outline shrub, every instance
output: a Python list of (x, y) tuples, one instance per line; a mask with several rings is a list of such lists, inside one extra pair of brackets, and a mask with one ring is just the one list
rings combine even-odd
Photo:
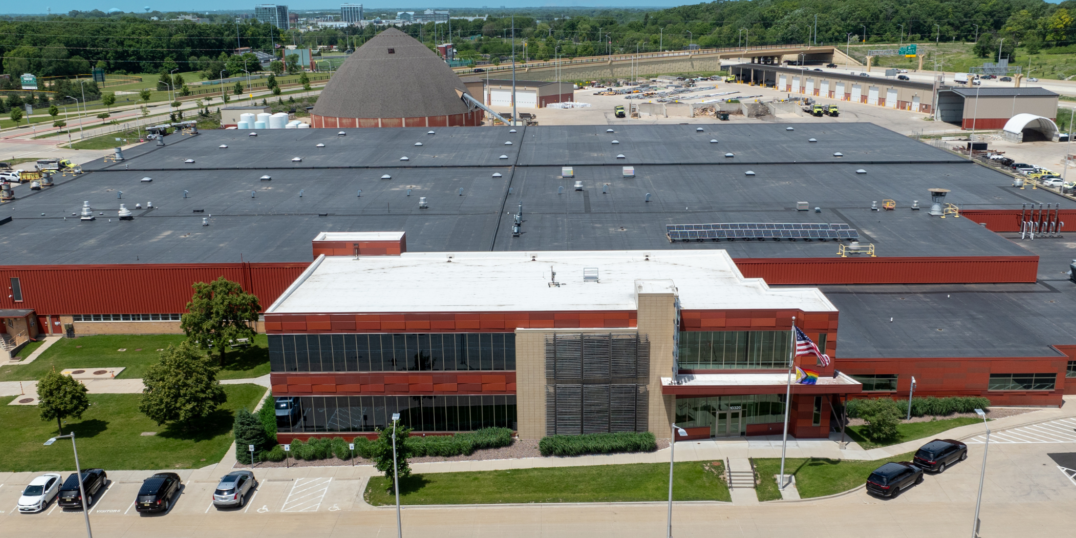
[(281, 445), (276, 445), (271, 449), (262, 454), (262, 458), (265, 460), (275, 462), (284, 461), (286, 455)]
[[(986, 409), (991, 405), (989, 399), (984, 397), (940, 397), (912, 398), (912, 411), (911, 415), (916, 417), (931, 415), (943, 416), (958, 413), (971, 413), (975, 408)], [(861, 407), (872, 400), (862, 399), (848, 401), (845, 407), (849, 418), (863, 418), (861, 414)], [(908, 401), (904, 399), (895, 401), (886, 399), (894, 403), (900, 416), (907, 416), (908, 406)]]
[(543, 438), (538, 445), (542, 456), (574, 456), (590, 454), (600, 454), (634, 452), (649, 452), (657, 449), (656, 439), (651, 432), (623, 432), (619, 433), (585, 434), (581, 435), (556, 435)]
[(338, 459), (346, 461), (351, 459), (351, 452), (349, 447), (349, 443), (342, 438), (337, 437), (331, 440), (332, 454)]
[(373, 442), (365, 437), (358, 437), (353, 440), (355, 447), (355, 453), (356, 455), (365, 459), (371, 459), (373, 454)]
[(277, 429), (275, 411), (275, 399), (270, 391), (258, 412), (258, 417), (261, 422), (266, 434), (269, 439), (276, 439)]
[(310, 447), (310, 460), (321, 460), (330, 458), (333, 454), (332, 440), (327, 438), (315, 438), (309, 440), (307, 446)]
[(297, 460), (303, 460), (308, 459), (304, 456), (306, 456), (307, 445), (302, 440), (296, 439), (290, 442), (290, 453), (291, 457)]
[(897, 405), (891, 399), (869, 399), (860, 405), (859, 412), (860, 416), (866, 423), (860, 430), (863, 436), (874, 442), (884, 442), (895, 438), (898, 434), (897, 427), (900, 423), (901, 418)]
[(483, 428), (473, 432), (461, 434), (459, 436), (469, 438), (475, 450), (505, 447), (512, 445), (512, 430), (508, 428)]

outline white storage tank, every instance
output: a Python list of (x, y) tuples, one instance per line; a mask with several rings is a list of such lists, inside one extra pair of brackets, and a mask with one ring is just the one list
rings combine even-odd
[(297, 128), (295, 124), (289, 123), (285, 125), (285, 129), (293, 129)]
[(269, 129), (280, 129), (284, 128), (288, 121), (289, 115), (286, 113), (280, 112), (282, 113), (276, 113), (271, 115), (269, 125)]
[(310, 125), (306, 123), (299, 123), (297, 126), (297, 128), (301, 129), (306, 128), (310, 128)]
[(267, 124), (265, 122), (261, 121), (256, 121), (254, 124), (254, 129), (265, 129), (267, 128)]
[(272, 115), (268, 113), (258, 113), (256, 117), (256, 121), (265, 122), (267, 126), (268, 125), (271, 117)]
[(252, 113), (241, 113), (239, 121), (241, 122), (245, 122), (248, 124), (253, 124), (255, 120), (255, 115)]
[(245, 121), (239, 121), (236, 128), (246, 130), (251, 128), (251, 122)]

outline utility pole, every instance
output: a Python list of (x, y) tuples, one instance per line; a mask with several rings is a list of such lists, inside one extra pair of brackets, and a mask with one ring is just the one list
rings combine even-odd
[(1001, 38), (999, 43), (999, 47), (998, 62), (1000, 63), (1002, 52), (1002, 48), (1004, 40), (1004, 38)]
[(517, 120), (516, 87), (516, 62), (515, 49), (514, 26), (514, 13), (511, 18), (512, 32), (512, 108), (513, 106), (512, 115), (512, 125), (515, 126)]

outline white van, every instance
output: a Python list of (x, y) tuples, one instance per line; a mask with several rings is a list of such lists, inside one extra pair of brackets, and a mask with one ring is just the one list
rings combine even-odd
[(969, 73), (955, 73), (954, 79), (956, 83), (964, 85), (968, 84), (969, 80)]

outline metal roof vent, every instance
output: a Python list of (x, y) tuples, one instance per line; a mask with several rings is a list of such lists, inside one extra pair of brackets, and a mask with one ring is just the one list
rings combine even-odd
[(790, 126), (788, 127), (786, 127), (786, 131), (794, 131), (794, 128)]
[(409, 161), (409, 158), (406, 156), (402, 156), (400, 159), (400, 161)]
[(817, 139), (813, 138), (811, 138), (807, 141), (810, 143), (816, 143), (817, 141)]
[(357, 197), (361, 197), (362, 190), (360, 189), (358, 189), (357, 192)]
[(646, 193), (645, 195), (644, 202), (649, 203), (650, 201), (651, 194), (650, 193)]
[(515, 129), (510, 129), (509, 133), (515, 133), (518, 131)]
[(294, 157), (292, 160), (292, 162), (302, 162), (302, 158), (300, 157)]
[(207, 217), (203, 217), (202, 226), (209, 226), (209, 222)]
[(151, 177), (145, 177), (141, 178), (140, 182), (148, 183), (153, 181)]
[(120, 209), (119, 207), (118, 214), (119, 220), (133, 220), (133, 215), (131, 211), (125, 207), (125, 204), (120, 204)]
[(255, 198), (256, 196), (256, 191), (251, 191), (251, 198)]
[(250, 132), (249, 135), (250, 137), (254, 137), (258, 136), (256, 132)]
[(621, 154), (619, 154), (615, 157), (618, 159), (625, 159), (625, 155)]
[(725, 156), (726, 158), (730, 158), (734, 157), (734, 154), (732, 153), (726, 153)]
[(583, 182), (581, 181), (575, 181), (574, 185), (574, 189), (577, 191), (582, 191), (583, 189)]
[(865, 169), (857, 169), (856, 172), (856, 174), (865, 174), (867, 173)]
[(606, 130), (607, 133), (613, 133), (615, 132), (613, 128), (612, 130), (611, 128)]
[(502, 177), (502, 174), (500, 173), (493, 173), (492, 176), (494, 178), (498, 178)]
[(419, 208), (422, 209), (426, 209), (428, 208), (427, 197), (420, 197), (419, 204)]
[(618, 140), (614, 140), (610, 143), (615, 145), (619, 144), (619, 141)]
[(262, 181), (271, 181), (272, 177), (268, 175), (264, 175), (259, 178), (261, 182)]
[(411, 190), (410, 188), (406, 190), (406, 196), (410, 196), (412, 192), (412, 188)]
[(564, 190), (564, 187), (562, 186), (558, 186), (557, 195), (563, 194)]
[(303, 197), (305, 190), (306, 189), (300, 189), (299, 194), (300, 199), (302, 197)]
[(574, 177), (574, 171), (572, 167), (562, 167), (562, 177), (565, 178), (570, 178)]
[(336, 134), (339, 136), (346, 136), (346, 132), (344, 131), (340, 131)]
[(699, 127), (697, 127), (696, 130), (696, 132), (703, 132), (704, 130), (703, 128)]
[(750, 170), (749, 170), (745, 172), (745, 175), (750, 176), (755, 176), (755, 172)]
[(319, 143), (315, 146), (318, 148), (324, 148), (325, 146), (325, 144), (323, 143)]
[(584, 282), (592, 282), (599, 283), (599, 269), (595, 267), (586, 267), (583, 269), (584, 277)]
[(434, 135), (435, 133), (435, 131), (431, 130), (426, 133), (429, 135)]
[(504, 145), (512, 145), (512, 142), (510, 141), (506, 141)]
[(715, 144), (719, 142), (718, 141), (717, 139), (711, 139), (710, 142), (711, 144)]
[(458, 196), (463, 196), (464, 190), (463, 188), (459, 188), (458, 191)]
[(416, 141), (415, 146), (421, 146), (424, 145), (420, 142), (417, 142)]
[(228, 147), (229, 146), (223, 144), (218, 147), (221, 149), (227, 149)]
[(389, 180), (391, 179), (391, 175), (387, 174), (385, 174), (381, 176), (382, 181), (383, 180)]
[(195, 160), (193, 159), (186, 159), (184, 162), (187, 164), (194, 164), (195, 162)]
[(508, 156), (503, 154), (499, 156), (499, 159), (508, 159)]
[(843, 153), (839, 152), (836, 152), (832, 155), (835, 157), (839, 157), (837, 158), (843, 157)]
[(88, 201), (84, 201), (84, 204), (81, 210), (81, 215), (80, 220), (85, 221), (90, 221), (95, 220), (93, 213)]

